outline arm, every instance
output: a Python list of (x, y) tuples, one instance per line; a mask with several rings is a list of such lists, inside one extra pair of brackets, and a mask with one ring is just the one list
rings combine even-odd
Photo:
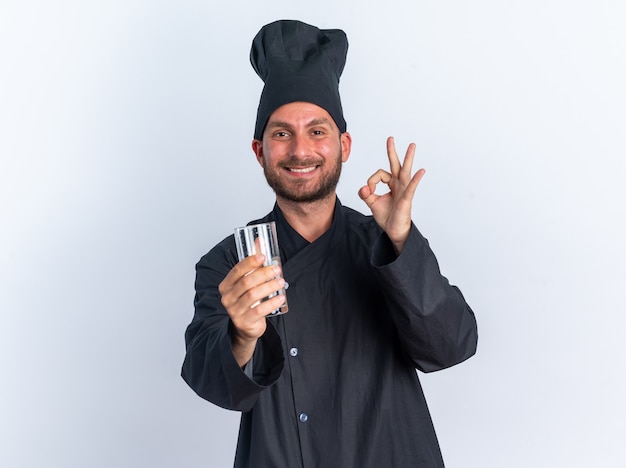
[[(280, 339), (274, 327), (265, 323), (265, 316), (261, 317), (263, 324), (257, 329), (258, 336), (254, 340), (254, 360), (253, 379), (248, 378), (242, 370), (243, 363), (238, 362), (237, 356), (241, 357), (241, 349), (237, 350), (238, 333), (227, 309), (223, 304), (224, 297), (220, 292), (219, 288), (229, 274), (235, 270), (236, 256), (232, 248), (226, 247), (232, 243), (232, 238), (228, 238), (203, 257), (196, 266), (196, 289), (194, 318), (185, 333), (186, 353), (181, 376), (198, 395), (224, 408), (245, 411), (252, 408), (260, 392), (277, 380), (283, 368), (284, 361)], [(253, 298), (255, 293), (250, 293), (248, 297)], [(258, 280), (260, 271), (255, 271)]]
[(449, 284), (448, 280), (441, 275), (438, 263), (426, 240), (413, 224), (402, 254), (396, 257), (387, 236), (382, 235), (375, 244), (371, 261), (378, 272), (390, 316), (395, 324), (402, 347), (416, 367), (424, 372), (431, 372), (452, 366), (469, 358), (476, 352), (477, 342), (477, 326), (474, 314), (464, 299), (459, 289)]
[[(415, 148), (414, 144), (409, 145), (402, 165), (395, 150), (394, 140), (390, 137), (387, 141), (387, 152), (390, 165), (390, 172), (380, 169), (369, 178), (367, 184), (359, 190), (359, 194), (371, 210), (375, 221), (385, 234), (379, 237), (373, 250), (372, 263), (378, 269), (387, 304), (404, 349), (418, 369), (427, 372), (451, 366), (468, 358), (475, 353), (477, 341), (477, 329), (474, 315), (457, 288), (450, 285), (447, 279), (441, 275), (437, 261), (428, 244), (411, 221), (411, 210), (414, 193), (425, 172), (422, 168), (411, 177)], [(389, 192), (380, 196), (375, 194), (376, 186), (380, 181), (389, 187)]]

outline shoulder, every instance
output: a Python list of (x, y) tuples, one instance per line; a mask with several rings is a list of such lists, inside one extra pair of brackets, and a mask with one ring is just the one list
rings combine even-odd
[(219, 270), (226, 268), (228, 270), (237, 263), (237, 253), (234, 239), (234, 235), (231, 234), (225, 238), (200, 258), (196, 266), (196, 269), (207, 268)]
[(379, 237), (382, 231), (371, 215), (365, 215), (347, 206), (342, 206), (341, 208), (347, 233), (349, 237), (361, 240), (367, 244), (370, 244)]
[(371, 215), (365, 215), (351, 208), (346, 206), (342, 206), (341, 209), (347, 228), (353, 230), (369, 231), (373, 231), (380, 232), (380, 229), (376, 223)]

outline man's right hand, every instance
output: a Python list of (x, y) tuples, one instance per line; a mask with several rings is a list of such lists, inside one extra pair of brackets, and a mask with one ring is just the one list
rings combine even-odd
[(275, 296), (268, 300), (259, 302), (263, 299), (284, 287), (285, 282), (280, 267), (276, 265), (262, 267), (265, 258), (262, 254), (258, 254), (245, 258), (234, 266), (218, 287), (221, 297), (221, 302), (226, 309), (234, 326), (234, 334), (232, 338), (233, 355), (242, 368), (252, 357), (258, 339), (262, 336), (266, 329), (266, 316), (281, 306), (285, 300), (285, 296), (281, 294)]

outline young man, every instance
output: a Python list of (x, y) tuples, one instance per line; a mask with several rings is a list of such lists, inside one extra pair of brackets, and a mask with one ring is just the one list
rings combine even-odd
[[(412, 174), (415, 145), (410, 145), (401, 163), (391, 137), (387, 143), (390, 170), (378, 170), (358, 192), (374, 216), (365, 216), (341, 205), (335, 191), (342, 165), (350, 157), (351, 143), (337, 89), (347, 53), (347, 39), (341, 30), (321, 30), (297, 21), (279, 21), (263, 27), (252, 43), (251, 62), (264, 83), (252, 147), (277, 200), (272, 212), (256, 222), (276, 221), (284, 275), (288, 282), (289, 314), (269, 318), (265, 317), (284, 302), (282, 294), (262, 303), (257, 301), (284, 286), (278, 267), (263, 267), (263, 258), (257, 255), (238, 262), (233, 236), (229, 236), (203, 257), (197, 265), (195, 315), (186, 333), (187, 352), (182, 373), (188, 384), (202, 397), (222, 407), (243, 412), (235, 463), (235, 467), (443, 467), (443, 460), (415, 368), (428, 372), (452, 366), (470, 357), (476, 351), (477, 335), (475, 317), (458, 289), (441, 276), (435, 256), (411, 220), (411, 202), (424, 170)], [(377, 183), (387, 184), (390, 192), (381, 196), (374, 193)]]

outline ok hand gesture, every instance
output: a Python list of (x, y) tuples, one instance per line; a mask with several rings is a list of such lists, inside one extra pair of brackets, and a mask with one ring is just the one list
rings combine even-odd
[[(366, 185), (359, 190), (359, 195), (365, 202), (371, 210), (374, 218), (378, 225), (383, 229), (390, 239), (397, 254), (401, 253), (408, 237), (411, 226), (411, 210), (414, 193), (421, 179), (425, 173), (425, 169), (420, 169), (412, 177), (411, 174), (416, 145), (412, 142), (408, 148), (403, 162), (401, 165), (396, 151), (393, 137), (388, 137), (387, 142), (387, 150), (390, 166), (390, 172), (380, 169), (375, 172), (368, 180)], [(375, 194), (376, 186), (380, 181), (389, 187), (389, 192), (382, 195)]]

